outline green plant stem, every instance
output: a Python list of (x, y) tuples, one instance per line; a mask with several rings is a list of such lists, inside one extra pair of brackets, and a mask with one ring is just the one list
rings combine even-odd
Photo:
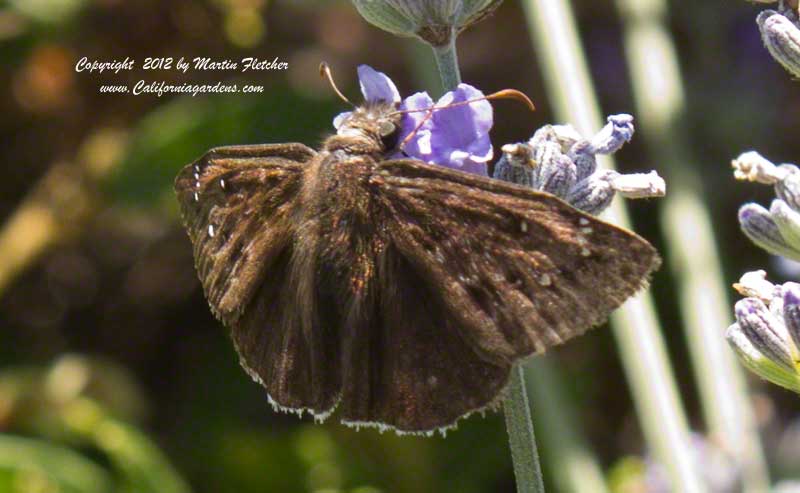
[[(655, 457), (664, 467), (672, 484), (672, 490), (688, 493), (699, 493), (706, 490), (691, 459), (688, 428), (660, 330), (651, 296), (644, 293), (629, 301), (612, 316), (614, 332), (639, 418), (647, 441)], [(546, 83), (558, 117), (571, 123), (584, 135), (590, 135), (601, 127), (599, 108), (588, 74), (587, 64), (576, 31), (574, 17), (567, 0), (524, 0), (523, 5), (534, 39), (534, 47), (541, 60)], [(612, 221), (625, 227), (630, 224), (623, 201), (615, 200), (607, 215)], [(602, 166), (613, 167), (613, 160), (606, 158), (599, 161)]]
[[(506, 396), (503, 404), (510, 441), (511, 452), (518, 493), (544, 493), (544, 488), (538, 455), (525, 385), (523, 369), (518, 365), (512, 369), (512, 373)], [(444, 47), (433, 47), (437, 66), (445, 90), (453, 90), (461, 81), (454, 36), (450, 44)]]
[(456, 36), (453, 36), (449, 44), (439, 47), (433, 47), (433, 51), (436, 61), (437, 66), (445, 91), (454, 89), (461, 81), (460, 71), (458, 65), (456, 46)]
[[(668, 6), (664, 0), (616, 0), (623, 21), (624, 41), (636, 104), (643, 134), (660, 168), (665, 172), (671, 191), (662, 202), (662, 225), (668, 248), (670, 265), (676, 277), (686, 337), (708, 430), (714, 442), (741, 464), (743, 484), (748, 492), (766, 492), (769, 487), (768, 473), (742, 371), (728, 345), (723, 340), (724, 330), (731, 322), (732, 311), (723, 277), (710, 214), (703, 201), (702, 179), (697, 172), (696, 158), (690, 154), (684, 119), (686, 107), (676, 49), (665, 24)], [(658, 84), (653, 84), (653, 74), (658, 74)]]
[(435, 51), (431, 49), (429, 44), (412, 40), (413, 41), (405, 44), (406, 48), (404, 52), (406, 60), (412, 68), (414, 79), (420, 87), (426, 90), (435, 101), (444, 94), (440, 73), (438, 69), (435, 55)]
[(507, 388), (503, 407), (514, 468), (518, 493), (544, 493), (544, 488), (535, 437), (527, 395), (525, 383), (524, 370), (521, 364), (517, 364), (512, 368), (510, 381)]

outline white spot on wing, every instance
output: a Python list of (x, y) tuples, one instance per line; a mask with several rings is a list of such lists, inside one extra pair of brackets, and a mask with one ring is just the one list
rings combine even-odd
[(528, 229), (528, 227), (527, 223), (523, 221), (520, 225), (520, 228), (523, 233), (527, 233)]
[(220, 185), (222, 189), (226, 189), (224, 188), (226, 187), (224, 179), (220, 179)]
[(579, 223), (581, 226), (585, 226), (589, 224), (589, 220), (585, 218), (581, 218), (579, 219)]
[(194, 187), (195, 191), (193, 197), (195, 201), (199, 201), (200, 179), (200, 169), (199, 165), (195, 164), (193, 168), (194, 168), (194, 180), (195, 178)]
[(215, 230), (213, 225), (211, 224), (209, 224), (208, 229), (208, 234), (210, 237), (214, 237), (215, 235)]

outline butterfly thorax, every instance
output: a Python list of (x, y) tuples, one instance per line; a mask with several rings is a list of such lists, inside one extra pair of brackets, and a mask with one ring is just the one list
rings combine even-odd
[(338, 125), (336, 134), (328, 138), (323, 145), (324, 150), (331, 152), (342, 151), (351, 155), (371, 155), (376, 159), (385, 159), (389, 153), (393, 152), (397, 143), (402, 115), (397, 112), (396, 103), (379, 101), (377, 102), (369, 102), (357, 108), (346, 116)]

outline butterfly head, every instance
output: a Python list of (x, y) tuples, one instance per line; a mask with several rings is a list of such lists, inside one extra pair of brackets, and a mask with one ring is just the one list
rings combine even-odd
[(368, 102), (351, 112), (343, 113), (334, 122), (337, 132), (336, 136), (328, 141), (328, 150), (334, 150), (340, 148), (366, 154), (384, 154), (395, 149), (399, 142), (402, 114), (397, 111), (397, 103), (381, 101)]

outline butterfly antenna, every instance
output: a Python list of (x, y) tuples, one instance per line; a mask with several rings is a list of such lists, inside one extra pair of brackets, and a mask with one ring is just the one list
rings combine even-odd
[(331, 70), (329, 66), (326, 62), (321, 62), (319, 69), (320, 71), (320, 76), (326, 78), (332, 88), (337, 95), (345, 102), (349, 104), (354, 107), (356, 106), (345, 97), (341, 91), (339, 90), (334, 81)]
[(427, 111), (436, 111), (465, 105), (484, 100), (505, 99), (514, 99), (524, 103), (531, 111), (535, 111), (535, 106), (528, 96), (520, 91), (513, 89), (504, 89), (488, 95), (463, 101), (452, 103), (442, 106), (434, 106), (427, 108), (408, 110), (398, 110), (392, 114), (402, 114)]
[[(536, 110), (534, 103), (530, 100), (528, 96), (522, 92), (514, 89), (505, 89), (496, 92), (485, 97), (489, 100), (494, 99), (514, 99), (518, 101), (523, 102), (528, 107), (531, 112)], [(467, 101), (463, 102), (467, 104)], [(458, 104), (463, 104), (461, 103), (455, 103)]]
[(397, 112), (400, 113), (406, 113), (420, 111), (429, 111), (426, 115), (404, 139), (398, 146), (398, 149), (403, 150), (404, 146), (410, 141), (425, 123), (433, 116), (433, 112), (436, 108), (434, 107), (417, 110), (405, 111)]

